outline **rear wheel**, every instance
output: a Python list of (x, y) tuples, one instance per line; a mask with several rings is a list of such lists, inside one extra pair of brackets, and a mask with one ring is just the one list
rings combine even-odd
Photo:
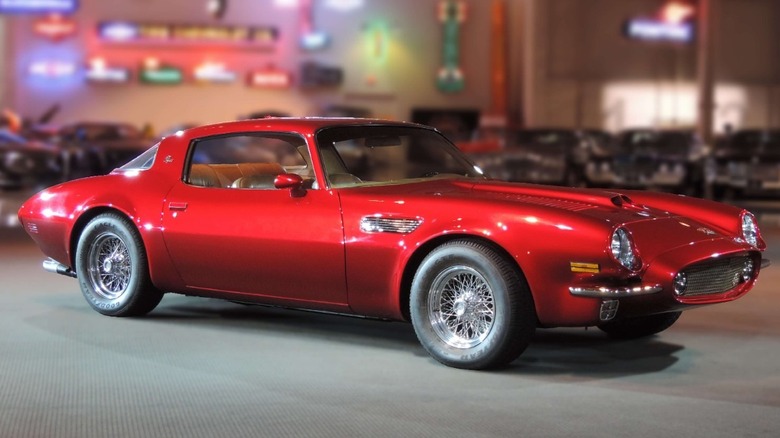
[(653, 335), (661, 332), (672, 326), (680, 316), (682, 312), (671, 312), (667, 313), (638, 317), (629, 318), (607, 322), (597, 327), (612, 337), (618, 339), (634, 339)]
[(517, 358), (529, 344), (536, 327), (536, 317), (532, 298), (525, 280), (515, 265), (507, 260), (486, 244), (469, 240), (459, 240), (447, 243), (435, 249), (423, 260), (413, 280), (410, 301), (411, 319), (418, 338), (425, 349), (439, 362), (453, 367), (471, 369), (485, 369), (503, 366)]
[(93, 309), (105, 315), (116, 316), (134, 316), (146, 314), (155, 308), (164, 295), (152, 285), (149, 275), (147, 260), (142, 240), (134, 226), (124, 217), (115, 213), (106, 213), (96, 217), (89, 222), (80, 237), (76, 254), (76, 269), (82, 294)]

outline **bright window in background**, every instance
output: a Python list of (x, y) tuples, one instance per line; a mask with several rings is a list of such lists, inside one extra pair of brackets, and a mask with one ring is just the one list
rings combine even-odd
[[(674, 127), (695, 126), (697, 122), (698, 91), (696, 83), (682, 83), (629, 81), (607, 83), (602, 90), (602, 99), (601, 106), (605, 129), (612, 131), (638, 127)], [(740, 85), (718, 85), (715, 90), (715, 111), (713, 123), (715, 132), (722, 132), (724, 127), (728, 124), (734, 127), (740, 127), (744, 122), (748, 111), (747, 90)]]

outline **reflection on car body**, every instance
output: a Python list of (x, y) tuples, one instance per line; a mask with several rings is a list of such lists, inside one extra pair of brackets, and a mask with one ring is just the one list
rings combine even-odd
[[(111, 174), (62, 183), (30, 198), (18, 211), (22, 226), (49, 258), (44, 263), (45, 270), (76, 277), (87, 303), (99, 313), (115, 316), (141, 315), (152, 311), (167, 292), (400, 321), (410, 321), (423, 347), (438, 361), (458, 368), (481, 369), (507, 365), (524, 351), (537, 328), (596, 326), (613, 337), (637, 338), (661, 332), (673, 324), (684, 310), (734, 300), (749, 292), (762, 270), (765, 245), (754, 215), (743, 209), (710, 201), (662, 193), (556, 187), (491, 180), (438, 131), (422, 125), (378, 120), (317, 118), (297, 119), (280, 118), (223, 123), (190, 129), (165, 139)], [(358, 168), (341, 158), (343, 148), (359, 149), (366, 158)]]

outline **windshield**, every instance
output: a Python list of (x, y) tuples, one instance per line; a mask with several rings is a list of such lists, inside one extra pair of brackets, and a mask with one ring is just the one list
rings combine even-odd
[(447, 139), (437, 132), (430, 129), (411, 127), (367, 126), (347, 126), (322, 129), (317, 135), (317, 141), (325, 170), (329, 181), (332, 187), (339, 187), (406, 183), (431, 178), (442, 178), (463, 177), (482, 178), (482, 172), (466, 159)]

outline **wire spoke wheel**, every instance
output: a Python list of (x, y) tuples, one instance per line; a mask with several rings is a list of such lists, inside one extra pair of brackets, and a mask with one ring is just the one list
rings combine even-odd
[(505, 366), (519, 356), (529, 343), (535, 330), (537, 321), (532, 296), (521, 270), (513, 261), (492, 244), (469, 239), (459, 239), (444, 243), (430, 251), (419, 265), (412, 281), (409, 300), (410, 318), (420, 343), (433, 358), (446, 365), (467, 369), (487, 369)]
[(473, 268), (465, 266), (452, 266), (439, 274), (434, 280), (431, 286), (428, 305), (429, 317), (434, 331), (446, 344), (456, 348), (471, 348), (483, 342), (489, 334), (495, 320), (495, 305), (492, 291), (488, 283), (482, 275)]
[(107, 299), (115, 299), (121, 296), (127, 291), (132, 275), (132, 259), (125, 243), (116, 234), (109, 232), (104, 232), (97, 237), (90, 246), (88, 254), (88, 268), (89, 280), (96, 293)]

